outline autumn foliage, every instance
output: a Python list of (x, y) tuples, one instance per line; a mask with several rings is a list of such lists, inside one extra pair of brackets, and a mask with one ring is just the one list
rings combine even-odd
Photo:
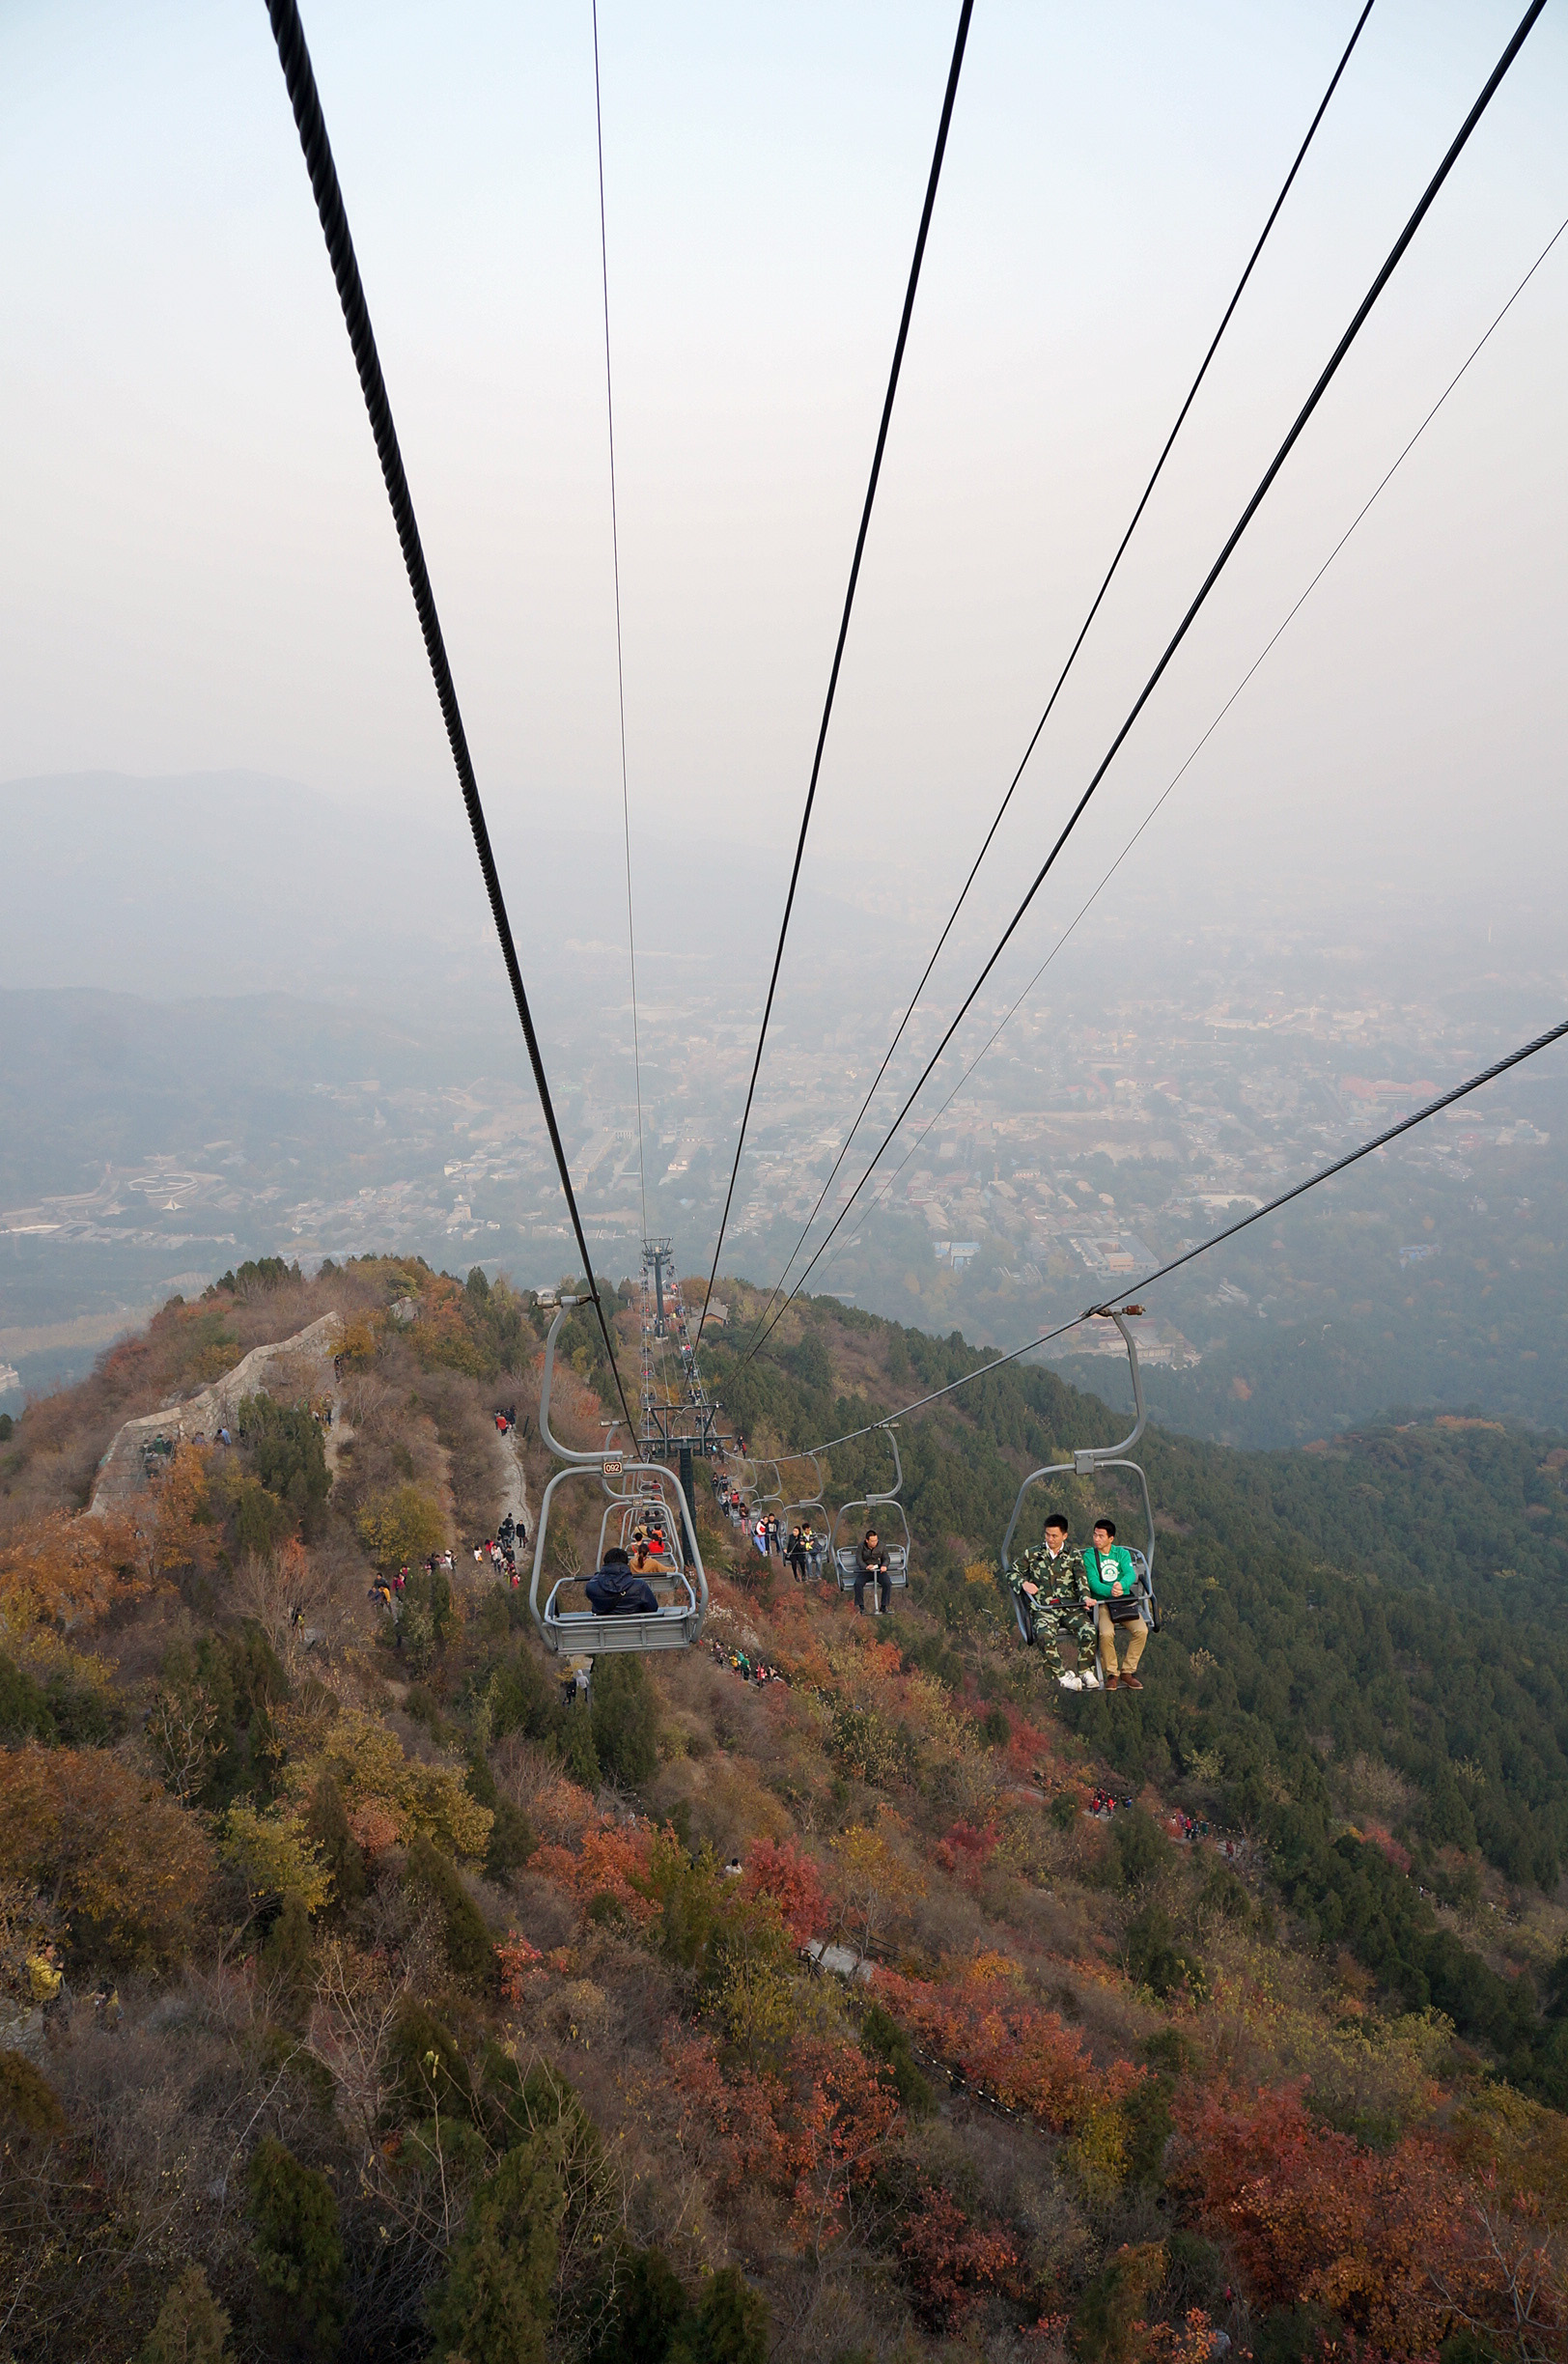
[(194, 1941), (213, 1872), (210, 1844), (199, 1822), (180, 1809), (163, 1788), (105, 1751), (30, 1748), (0, 1753), (0, 1876), (24, 1880), (64, 1915), (79, 1942), (100, 1946), (111, 1958), (153, 1963), (177, 1959)]
[(800, 2032), (793, 2039), (778, 2071), (722, 2073), (717, 2039), (709, 2033), (681, 2031), (665, 2041), (664, 2066), (700, 2149), (707, 2151), (721, 2187), (736, 2194), (757, 2185), (788, 2203), (790, 2238), (801, 2253), (820, 2251), (841, 2238), (853, 2221), (854, 2203), (876, 2176), (881, 2149), (898, 2112), (898, 2098), (871, 2060), (848, 2039)]
[(769, 1897), (777, 1907), (786, 1927), (801, 1946), (822, 1935), (829, 1921), (831, 1907), (814, 1860), (791, 1841), (781, 1844), (765, 1837), (754, 1843), (745, 1870), (742, 1892), (749, 1897)]
[(900, 2249), (909, 2269), (915, 2311), (927, 2327), (935, 2331), (957, 2332), (989, 2290), (1001, 2285), (1019, 2265), (1018, 2253), (1006, 2236), (975, 2226), (949, 2193), (922, 2184)]
[(1186, 2091), (1178, 2109), (1179, 2150), (1173, 2181), (1192, 2198), (1204, 2226), (1228, 2244), (1256, 2301), (1282, 2306), (1316, 2300), (1382, 2352), (1412, 2356), (1435, 2350), (1448, 2327), (1448, 2311), (1433, 2279), (1433, 2266), (1455, 2255), (1464, 2231), (1464, 2194), (1431, 2143), (1409, 2136), (1387, 2153), (1372, 2152), (1311, 2118), (1300, 2083), (1244, 2097), (1223, 2083)]
[(1142, 2080), (1141, 2070), (1123, 2060), (1099, 2069), (1091, 2061), (1081, 2037), (1026, 1993), (1011, 1961), (986, 1957), (953, 1966), (938, 1984), (911, 1979), (888, 1970), (878, 1971), (877, 1994), (927, 2050), (960, 2072), (967, 2083), (1057, 2132), (1073, 2132), (1084, 2122), (1092, 2104), (1103, 2109), (1124, 2099)]
[(99, 1519), (54, 1510), (40, 1514), (13, 1534), (0, 1548), (0, 1626), (9, 1634), (19, 1634), (42, 1622), (66, 1632), (97, 1623), (121, 1603), (134, 1599), (149, 1588), (145, 1552), (133, 1522), (123, 1516)]

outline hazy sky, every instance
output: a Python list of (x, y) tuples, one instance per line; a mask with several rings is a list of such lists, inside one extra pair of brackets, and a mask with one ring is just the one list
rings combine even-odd
[[(461, 827), (449, 762), (264, 7), (10, 0), (0, 14), (0, 774), (244, 769), (292, 778), (405, 827)], [(1106, 0), (1092, 9), (979, 0), (827, 759), (806, 880), (925, 911), (977, 844), (1347, 36), (1352, 6)], [(714, 887), (713, 837), (782, 847), (797, 827), (956, 20), (956, 6), (602, 4), (601, 17), (632, 811), (636, 830), (687, 840), (694, 897)], [(531, 821), (620, 829), (589, 7), (305, 0), (304, 18), (480, 777), (521, 901)], [(1550, 879), (1561, 846), (1568, 238), (1564, 239), (1128, 868), (1128, 893), (1246, 898), (1247, 876), (1301, 876), (1319, 915), (1369, 879), (1508, 897), (1508, 878)], [(976, 898), (976, 924), (992, 927), (1083, 783), (1513, 28), (1523, 0), (1381, 0)], [(1119, 762), (1019, 961), (1026, 968), (1177, 766), (1568, 208), (1568, 10), (1549, 9), (1187, 648)], [(765, 860), (730, 876), (770, 937), (784, 878)]]

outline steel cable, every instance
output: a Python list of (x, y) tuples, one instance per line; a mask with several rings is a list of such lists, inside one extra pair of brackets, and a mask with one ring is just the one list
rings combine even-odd
[(841, 1145), (816, 1201), (759, 1317), (747, 1354), (757, 1345), (767, 1316), (817, 1218), (892, 1059), (1004, 818), (1154, 491), (1371, 13), (1374, 0), (1366, 0), (1351, 35), (1147, 482), (980, 848), (860, 1107)]
[[(1195, 1259), (1278, 1211), (1316, 1187), (1340, 1174), (1409, 1131), (1567, 1036), (1567, 1019), (1269, 1201), (1117, 1292), (1124, 1305)], [(951, 1394), (978, 1379), (1016, 1361), (1107, 1310), (1109, 1301), (1102, 1301), (1024, 1344), (978, 1366), (975, 1370), (859, 1428), (800, 1450), (800, 1454), (824, 1452), (876, 1431)]]
[[(968, 1082), (1121, 867), (1306, 603), (1525, 290), (1568, 229), (1567, 218), (1558, 227), (1459, 367), (1336, 542), (1175, 774), (1058, 938), (1053, 946), (948, 1094), (937, 1108), (867, 1210), (884, 1206), (893, 1186), (931, 1131)], [(828, 1269), (846, 1250), (841, 1242)]]
[(620, 1374), (614, 1344), (595, 1278), (500, 883), (424, 553), (296, 0), (267, 0), (270, 21), (319, 214), (429, 661), (498, 939), (585, 1275), (630, 1434), (636, 1435)]
[(938, 183), (974, 0), (963, 1), (935, 150), (848, 586), (761, 1027), (695, 1343), (700, 1345), (735, 1192), (797, 889), (849, 627)]
[(1022, 920), (1080, 818), (1164, 674), (1363, 326), (1547, 3), (1531, 0), (1527, 10), (1237, 522), (999, 940), (855, 1186), (771, 1322), (747, 1354), (754, 1354), (778, 1323), (871, 1178), (879, 1163)]
[(641, 1225), (642, 1240), (648, 1237), (644, 1131), (640, 1073), (640, 1044), (630, 817), (621, 593), (619, 570), (618, 525), (609, 298), (607, 271), (607, 241), (597, 0), (592, 0), (599, 206), (601, 229), (609, 473), (616, 638), (618, 699), (627, 891)]

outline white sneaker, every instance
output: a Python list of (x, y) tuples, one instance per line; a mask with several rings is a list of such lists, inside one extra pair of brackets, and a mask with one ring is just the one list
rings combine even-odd
[(1078, 1673), (1072, 1671), (1064, 1671), (1058, 1677), (1059, 1686), (1065, 1690), (1076, 1692), (1082, 1687)]
[(1088, 1691), (1101, 1689), (1101, 1678), (1096, 1671), (1090, 1670), (1078, 1675), (1078, 1689)]

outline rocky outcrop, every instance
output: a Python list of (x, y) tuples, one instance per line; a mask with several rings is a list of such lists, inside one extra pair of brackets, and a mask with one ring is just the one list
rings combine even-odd
[(341, 1316), (331, 1311), (290, 1338), (253, 1349), (229, 1373), (192, 1396), (123, 1424), (101, 1459), (88, 1509), (89, 1514), (103, 1514), (142, 1489), (147, 1481), (142, 1448), (159, 1436), (177, 1444), (203, 1436), (210, 1442), (221, 1427), (233, 1427), (238, 1405), (246, 1396), (265, 1393), (281, 1401), (318, 1400), (324, 1395), (335, 1396), (334, 1359), (343, 1331)]

